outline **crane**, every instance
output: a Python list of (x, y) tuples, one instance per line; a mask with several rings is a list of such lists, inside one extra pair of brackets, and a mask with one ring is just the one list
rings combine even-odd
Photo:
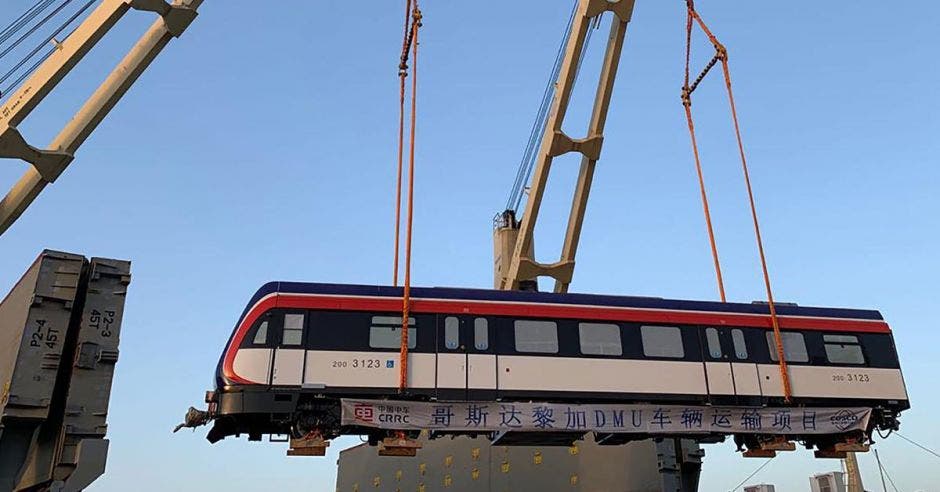
[[(18, 159), (29, 164), (29, 168), (0, 202), (0, 234), (8, 230), (45, 188), (59, 177), (74, 159), (81, 146), (169, 42), (182, 34), (194, 20), (202, 0), (104, 0), (62, 42), (52, 39), (54, 47), (0, 107), (0, 158)], [(603, 144), (603, 132), (626, 32), (634, 7), (634, 0), (578, 0), (568, 33), (563, 57), (559, 57), (557, 89), (546, 121), (530, 196), (521, 223), (515, 220), (515, 213), (509, 209), (503, 214), (504, 224), (496, 230), (497, 260), (497, 287), (505, 289), (531, 288), (538, 276), (550, 276), (556, 280), (555, 292), (566, 292), (571, 280), (578, 243), (594, 171)], [(17, 128), (60, 82), (131, 9), (156, 13), (158, 18), (46, 147), (32, 145)], [(540, 264), (533, 259), (533, 235), (543, 194), (553, 159), (568, 152), (579, 152), (582, 159), (561, 259), (554, 264)], [(607, 11), (614, 15), (588, 133), (585, 138), (571, 138), (561, 130), (591, 27)], [(94, 458), (101, 463), (83, 463), (83, 467), (103, 470), (104, 454)]]
[[(556, 68), (558, 75), (553, 98), (544, 126), (525, 210), (520, 222), (514, 210), (508, 207), (498, 218), (494, 241), (495, 247), (496, 287), (503, 289), (530, 289), (538, 277), (548, 276), (555, 280), (554, 292), (567, 292), (573, 274), (576, 254), (596, 164), (600, 156), (604, 138), (603, 133), (627, 29), (634, 7), (635, 0), (589, 0), (579, 2), (573, 15), (563, 56)], [(549, 264), (537, 262), (534, 257), (534, 232), (552, 164), (555, 158), (571, 152), (581, 153), (581, 162), (560, 260)], [(617, 17), (612, 23), (588, 130), (585, 138), (572, 138), (562, 130), (591, 25), (603, 14), (610, 11)]]
[[(533, 174), (524, 212), (518, 217), (516, 208), (508, 207), (499, 215), (494, 235), (495, 255), (495, 286), (500, 289), (536, 289), (539, 277), (553, 278), (555, 292), (567, 292), (572, 279), (580, 236), (596, 165), (600, 158), (604, 137), (604, 130), (628, 25), (632, 16), (635, 0), (578, 0), (563, 50), (558, 62), (551, 105), (539, 126), (538, 151), (533, 153)], [(0, 107), (0, 158), (20, 159), (31, 166), (0, 203), (0, 234), (6, 231), (38, 196), (47, 184), (54, 182), (74, 159), (75, 153), (170, 40), (181, 35), (194, 20), (202, 0), (103, 0), (75, 31), (61, 42), (57, 41), (51, 54)], [(17, 128), (53, 89), (130, 9), (155, 13), (159, 17), (47, 147), (37, 147), (28, 142)], [(581, 154), (581, 161), (560, 258), (553, 263), (539, 263), (534, 256), (534, 234), (544, 193), (555, 158), (573, 152)], [(613, 17), (587, 135), (582, 138), (572, 138), (562, 128), (592, 26), (608, 11)], [(664, 490), (696, 490), (701, 451), (687, 442), (665, 440), (657, 445)], [(529, 181), (526, 171), (519, 183)]]
[[(0, 158), (18, 159), (31, 165), (0, 202), (0, 236), (6, 231), (38, 196), (47, 185), (55, 181), (74, 159), (75, 153), (162, 50), (170, 40), (181, 35), (194, 20), (202, 0), (174, 0), (172, 4), (162, 0), (103, 0), (70, 35), (60, 42), (56, 40), (52, 52), (0, 107)], [(131, 9), (154, 13), (159, 16), (149, 28), (61, 130), (46, 148), (31, 145), (17, 128), (56, 86), (121, 19)]]
[[(0, 202), (0, 235), (9, 229), (47, 185), (55, 181), (75, 158), (75, 153), (173, 37), (179, 37), (195, 19), (202, 0), (103, 0), (62, 41), (54, 39), (97, 0), (90, 0), (16, 67), (22, 66), (45, 47), (50, 50), (21, 76), (22, 81), (0, 106), (0, 158), (16, 159), (30, 164), (24, 174)], [(47, 354), (50, 361), (74, 354), (75, 375), (60, 371), (57, 376), (28, 385), (31, 394), (46, 390), (40, 405), (6, 401), (11, 382), (3, 381), (5, 390), (0, 395), (0, 437), (0, 488), (73, 491), (83, 489), (104, 472), (108, 447), (104, 434), (113, 365), (117, 358), (117, 319), (103, 341), (94, 337), (99, 321), (91, 327), (74, 323), (60, 326), (70, 348)], [(46, 147), (31, 145), (17, 128), (123, 17), (131, 10), (157, 14), (155, 21)], [(123, 298), (129, 278), (129, 262), (93, 259), (90, 264), (81, 256), (45, 251), (30, 272), (49, 262), (69, 263), (69, 269), (57, 263), (46, 269), (54, 274), (56, 294), (72, 281), (72, 295), (87, 287), (91, 293), (80, 296), (90, 313), (94, 308), (113, 315), (123, 309)], [(49, 360), (19, 356), (15, 350), (0, 360), (0, 365), (32, 371), (38, 363), (49, 373)], [(54, 3), (44, 0), (35, 5), (0, 36), (31, 26), (28, 21)], [(13, 43), (17, 46), (69, 3), (63, 2)], [(22, 325), (15, 326), (11, 314), (5, 337), (22, 336)], [(83, 304), (53, 294), (70, 310)], [(19, 298), (11, 295), (11, 304)]]
[[(538, 112), (545, 117), (534, 125), (533, 135), (541, 129), (541, 139), (529, 141), (532, 148), (538, 147), (537, 154), (527, 151), (531, 163), (524, 157), (513, 193), (504, 211), (497, 216), (494, 233), (494, 284), (497, 289), (512, 290), (538, 290), (538, 277), (549, 277), (554, 280), (554, 293), (567, 293), (573, 275), (576, 255), (596, 165), (600, 158), (604, 137), (604, 131), (627, 30), (636, 0), (579, 0), (572, 15), (570, 26), (554, 71), (557, 80), (550, 80), (546, 94), (553, 93), (550, 109)], [(560, 258), (553, 263), (539, 263), (534, 256), (534, 233), (547, 183), (555, 158), (572, 152), (580, 154), (581, 160)], [(571, 138), (562, 129), (592, 26), (598, 25), (600, 17), (608, 12), (613, 15), (587, 133), (583, 138)], [(695, 442), (677, 439), (664, 439), (655, 444), (663, 491), (697, 491), (703, 451)], [(525, 166), (534, 167), (524, 213), (520, 219), (514, 206), (521, 202), (527, 171)]]

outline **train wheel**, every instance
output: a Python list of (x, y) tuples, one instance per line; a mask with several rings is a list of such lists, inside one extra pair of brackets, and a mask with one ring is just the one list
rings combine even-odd
[(291, 429), (291, 435), (295, 438), (303, 438), (315, 434), (319, 435), (326, 439), (330, 439), (338, 435), (338, 423), (334, 417), (329, 413), (313, 412), (301, 412), (296, 414), (292, 422)]

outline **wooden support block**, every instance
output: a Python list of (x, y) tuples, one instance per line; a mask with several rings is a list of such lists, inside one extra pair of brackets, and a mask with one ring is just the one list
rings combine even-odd
[(842, 452), (830, 450), (818, 450), (814, 452), (814, 456), (818, 459), (845, 459), (847, 455), (847, 452)]
[(287, 456), (326, 456), (326, 450), (325, 446), (320, 448), (307, 448), (289, 449), (287, 452)]
[(796, 447), (795, 443), (785, 440), (787, 439), (780, 438), (772, 441), (760, 444), (763, 450), (782, 451), (795, 451)]
[(743, 457), (750, 458), (772, 458), (776, 456), (776, 451), (772, 450), (764, 449), (748, 449), (742, 453)]
[(330, 443), (319, 437), (314, 437), (310, 438), (290, 439), (290, 448), (287, 452), (287, 456), (325, 456)]
[(379, 456), (416, 457), (418, 449), (422, 448), (422, 444), (416, 441), (406, 438), (394, 438), (390, 437), (383, 440), (380, 444), (378, 452)]
[(840, 452), (869, 452), (869, 445), (855, 442), (847, 442), (845, 443), (838, 443), (834, 445), (834, 450)]

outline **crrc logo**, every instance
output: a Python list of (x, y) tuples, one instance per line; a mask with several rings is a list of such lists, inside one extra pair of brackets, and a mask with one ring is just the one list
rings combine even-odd
[(361, 421), (370, 423), (374, 421), (374, 409), (372, 405), (366, 404), (356, 404), (354, 408), (354, 415), (355, 419)]
[(843, 431), (854, 426), (860, 418), (857, 415), (849, 410), (844, 409), (841, 410), (831, 417), (831, 421), (834, 426)]

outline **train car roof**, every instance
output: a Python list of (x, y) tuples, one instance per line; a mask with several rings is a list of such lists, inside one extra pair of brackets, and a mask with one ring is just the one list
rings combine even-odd
[[(765, 302), (743, 303), (666, 299), (662, 298), (568, 293), (562, 294), (543, 292), (509, 291), (482, 289), (435, 287), (412, 287), (411, 294), (412, 298), (497, 301), (594, 306), (605, 306), (686, 311), (705, 311), (750, 314), (769, 315), (769, 307)], [(336, 295), (382, 297), (403, 297), (402, 287), (296, 282), (269, 282), (258, 290), (246, 307), (246, 312), (260, 299), (273, 293)], [(775, 303), (777, 313), (782, 316), (797, 316), (827, 318), (840, 318), (881, 321), (884, 317), (876, 310), (868, 310), (844, 308), (806, 307), (788, 303)]]

